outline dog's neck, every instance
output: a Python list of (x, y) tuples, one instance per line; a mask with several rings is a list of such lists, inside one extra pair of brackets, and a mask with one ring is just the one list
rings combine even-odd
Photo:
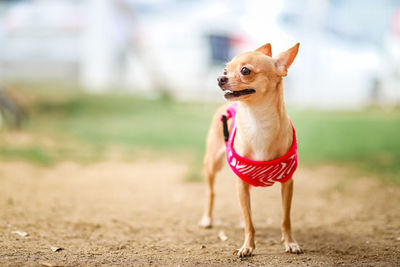
[(290, 148), (293, 138), (292, 128), (286, 112), (283, 97), (283, 86), (281, 80), (274, 89), (267, 95), (263, 98), (253, 102), (239, 101), (237, 108), (236, 122), (237, 130), (234, 146), (236, 151), (241, 155), (252, 160), (263, 161), (273, 160), (285, 154)]

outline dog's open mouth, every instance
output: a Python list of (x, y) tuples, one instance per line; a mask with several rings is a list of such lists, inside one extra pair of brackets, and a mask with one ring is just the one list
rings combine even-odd
[(226, 90), (225, 91), (224, 97), (227, 99), (235, 98), (240, 96), (252, 94), (256, 92), (256, 90), (254, 89), (249, 88), (249, 89), (240, 90), (236, 91)]

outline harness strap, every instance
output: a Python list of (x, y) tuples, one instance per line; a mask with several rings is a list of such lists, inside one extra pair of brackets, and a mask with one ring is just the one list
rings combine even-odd
[(224, 141), (227, 142), (228, 142), (229, 138), (229, 134), (227, 122), (227, 118), (226, 115), (222, 115), (221, 120), (222, 120), (223, 128)]

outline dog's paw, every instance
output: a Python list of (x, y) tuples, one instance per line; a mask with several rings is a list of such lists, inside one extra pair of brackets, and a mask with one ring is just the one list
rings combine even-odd
[(233, 255), (236, 255), (240, 257), (240, 258), (245, 257), (253, 256), (252, 255), (254, 249), (250, 247), (247, 247), (243, 246), (242, 248), (238, 249), (233, 252)]
[(211, 228), (212, 226), (212, 220), (211, 218), (207, 216), (203, 216), (200, 222), (199, 223), (200, 226), (204, 228)]
[(302, 248), (297, 244), (299, 243), (294, 242), (288, 243), (290, 242), (284, 242), (285, 250), (288, 253), (298, 254), (302, 254), (303, 252)]

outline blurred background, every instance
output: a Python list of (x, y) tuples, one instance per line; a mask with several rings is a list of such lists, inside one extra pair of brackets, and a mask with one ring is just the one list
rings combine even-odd
[(98, 160), (166, 157), (184, 161), (191, 165), (187, 180), (199, 179), (205, 139), (211, 117), (217, 106), (225, 101), (216, 83), (216, 77), (221, 74), (225, 63), (238, 53), (254, 49), (268, 42), (272, 43), (273, 56), (300, 41), (300, 51), (285, 81), (285, 95), (288, 109), (298, 131), (301, 163), (305, 165), (336, 164), (394, 181), (400, 181), (400, 0), (303, 0), (247, 1), (225, 0), (186, 0), (1, 0), (0, 5), (0, 104), (1, 113), (0, 156), (3, 160), (21, 160), (46, 165), (64, 161), (92, 162)]

